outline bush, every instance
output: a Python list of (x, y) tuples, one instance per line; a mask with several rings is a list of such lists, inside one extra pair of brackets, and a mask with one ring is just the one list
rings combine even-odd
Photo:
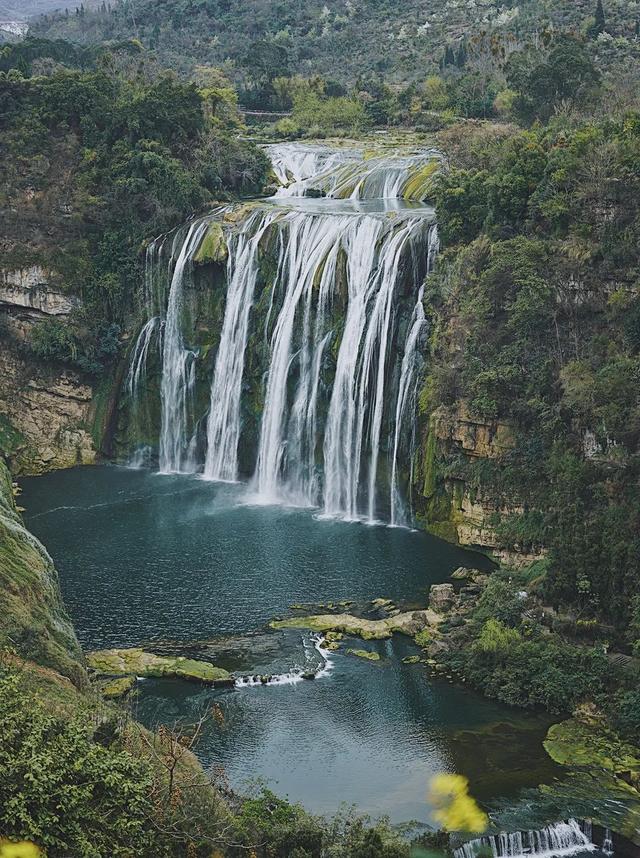
[(17, 672), (3, 671), (0, 675), (0, 830), (7, 836), (34, 841), (45, 849), (49, 858), (77, 855), (92, 858), (146, 854), (153, 837), (150, 824), (151, 809), (148, 797), (151, 785), (151, 776), (145, 765), (125, 751), (104, 747), (93, 740), (87, 721), (79, 716), (66, 720), (54, 714), (36, 697), (26, 691)]

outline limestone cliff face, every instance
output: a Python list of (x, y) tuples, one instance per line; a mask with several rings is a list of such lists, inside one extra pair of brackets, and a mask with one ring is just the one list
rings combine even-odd
[(6, 455), (13, 473), (39, 473), (49, 470), (94, 462), (95, 454), (91, 431), (95, 410), (92, 403), (92, 388), (74, 371), (34, 360), (23, 345), (34, 322), (48, 317), (65, 318), (79, 305), (77, 299), (51, 287), (48, 273), (38, 265), (22, 270), (0, 272), (0, 450)]
[(471, 416), (466, 403), (461, 400), (454, 409), (439, 408), (431, 415), (423, 446), (422, 478), (421, 493), (426, 500), (425, 515), (427, 526), (437, 534), (462, 545), (490, 552), (499, 561), (515, 567), (527, 565), (544, 556), (543, 552), (504, 548), (496, 531), (495, 522), (499, 517), (523, 513), (522, 505), (512, 499), (508, 500), (493, 493), (484, 485), (480, 488), (471, 485), (468, 476), (470, 464), (490, 460), (499, 467), (500, 460), (515, 446), (514, 429), (507, 421), (484, 421)]
[(79, 645), (72, 626), (63, 608), (55, 567), (45, 548), (25, 527), (14, 500), (11, 476), (4, 462), (0, 458), (0, 647), (14, 650), (19, 656), (55, 671), (71, 679), (79, 686), (86, 685), (86, 677)]

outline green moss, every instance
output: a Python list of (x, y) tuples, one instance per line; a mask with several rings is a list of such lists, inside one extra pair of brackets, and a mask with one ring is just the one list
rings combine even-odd
[(624, 742), (612, 731), (598, 724), (586, 724), (573, 718), (550, 727), (544, 742), (545, 749), (555, 762), (566, 766), (570, 766), (605, 769), (614, 773), (640, 773), (640, 750)]
[(26, 443), (26, 439), (19, 431), (15, 429), (6, 415), (0, 413), (0, 454), (8, 458), (12, 457), (18, 449)]
[(402, 659), (403, 664), (410, 664), (408, 665), (416, 664), (421, 662), (421, 658), (417, 655), (412, 655), (414, 656), (407, 656)]
[[(431, 634), (429, 629), (423, 629), (417, 633), (414, 637), (416, 644), (421, 647), (425, 647), (431, 642), (432, 638)], [(418, 656), (414, 657), (419, 660)]]
[(87, 655), (87, 665), (100, 675), (115, 676), (121, 675), (132, 676), (181, 678), (208, 683), (227, 682), (232, 679), (229, 672), (210, 663), (181, 657), (165, 657), (146, 652), (139, 648), (96, 651)]
[(350, 654), (366, 660), (373, 661), (378, 661), (382, 658), (378, 653), (360, 649), (352, 649), (350, 648), (346, 650), (347, 654)]
[(106, 699), (119, 699), (127, 695), (135, 685), (137, 679), (133, 676), (124, 676), (105, 682), (99, 686), (102, 696)]
[(436, 454), (437, 440), (435, 428), (436, 420), (435, 416), (431, 415), (429, 422), (429, 427), (424, 447), (423, 468), (424, 478), (423, 489), (423, 493), (426, 498), (431, 498), (435, 492), (437, 475), (436, 468)]
[(228, 248), (226, 243), (222, 226), (219, 222), (215, 221), (210, 224), (204, 237), (194, 257), (195, 263), (199, 264), (216, 263), (221, 264), (225, 262), (228, 256)]
[(417, 171), (407, 180), (402, 189), (401, 195), (405, 200), (422, 201), (428, 196), (433, 184), (433, 178), (440, 166), (440, 160), (434, 159)]
[(14, 503), (11, 475), (0, 459), (0, 646), (12, 649), (22, 657), (53, 669), (81, 685), (86, 684), (86, 677), (81, 663), (82, 655), (72, 626), (64, 610), (58, 586), (57, 573), (49, 556), (41, 544), (25, 529)]

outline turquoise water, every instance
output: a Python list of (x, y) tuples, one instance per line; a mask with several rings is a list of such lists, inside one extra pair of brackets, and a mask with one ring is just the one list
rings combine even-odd
[[(488, 567), (488, 561), (420, 532), (318, 519), (312, 510), (249, 505), (245, 486), (212, 484), (190, 476), (159, 476), (146, 471), (106, 466), (72, 469), (22, 481), (27, 525), (43, 540), (59, 569), (63, 595), (84, 648), (142, 645), (204, 657), (239, 673), (280, 673), (318, 657), (305, 631), (270, 632), (264, 627), (272, 617), (286, 615), (291, 604), (348, 600), (363, 603), (379, 596), (423, 606), (430, 583), (444, 581), (459, 564)], [(439, 770), (467, 773), (476, 795), (486, 803), (551, 778), (557, 772), (540, 747), (547, 723), (495, 704), (456, 686), (431, 680), (421, 665), (404, 665), (401, 658), (418, 652), (410, 640), (397, 635), (391, 642), (347, 641), (324, 678), (290, 685), (214, 690), (189, 683), (149, 680), (141, 682), (133, 709), (148, 724), (194, 719), (215, 703), (221, 717), (211, 722), (197, 750), (205, 764), (235, 789), (247, 789), (256, 778), (318, 813), (334, 812), (345, 802), (373, 815), (389, 815), (394, 822), (431, 819), (425, 795), (430, 776)], [(382, 660), (372, 663), (345, 653), (348, 646), (377, 650)]]

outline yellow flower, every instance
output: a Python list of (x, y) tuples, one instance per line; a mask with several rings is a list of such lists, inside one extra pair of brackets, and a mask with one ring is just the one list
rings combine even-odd
[(488, 823), (488, 817), (481, 809), (468, 791), (468, 781), (463, 775), (441, 773), (433, 777), (430, 783), (428, 798), (434, 808), (433, 817), (446, 831), (462, 831), (474, 833), (481, 833), (486, 830)]
[(0, 858), (41, 858), (42, 854), (40, 850), (35, 844), (26, 841), (16, 842), (0, 840)]

